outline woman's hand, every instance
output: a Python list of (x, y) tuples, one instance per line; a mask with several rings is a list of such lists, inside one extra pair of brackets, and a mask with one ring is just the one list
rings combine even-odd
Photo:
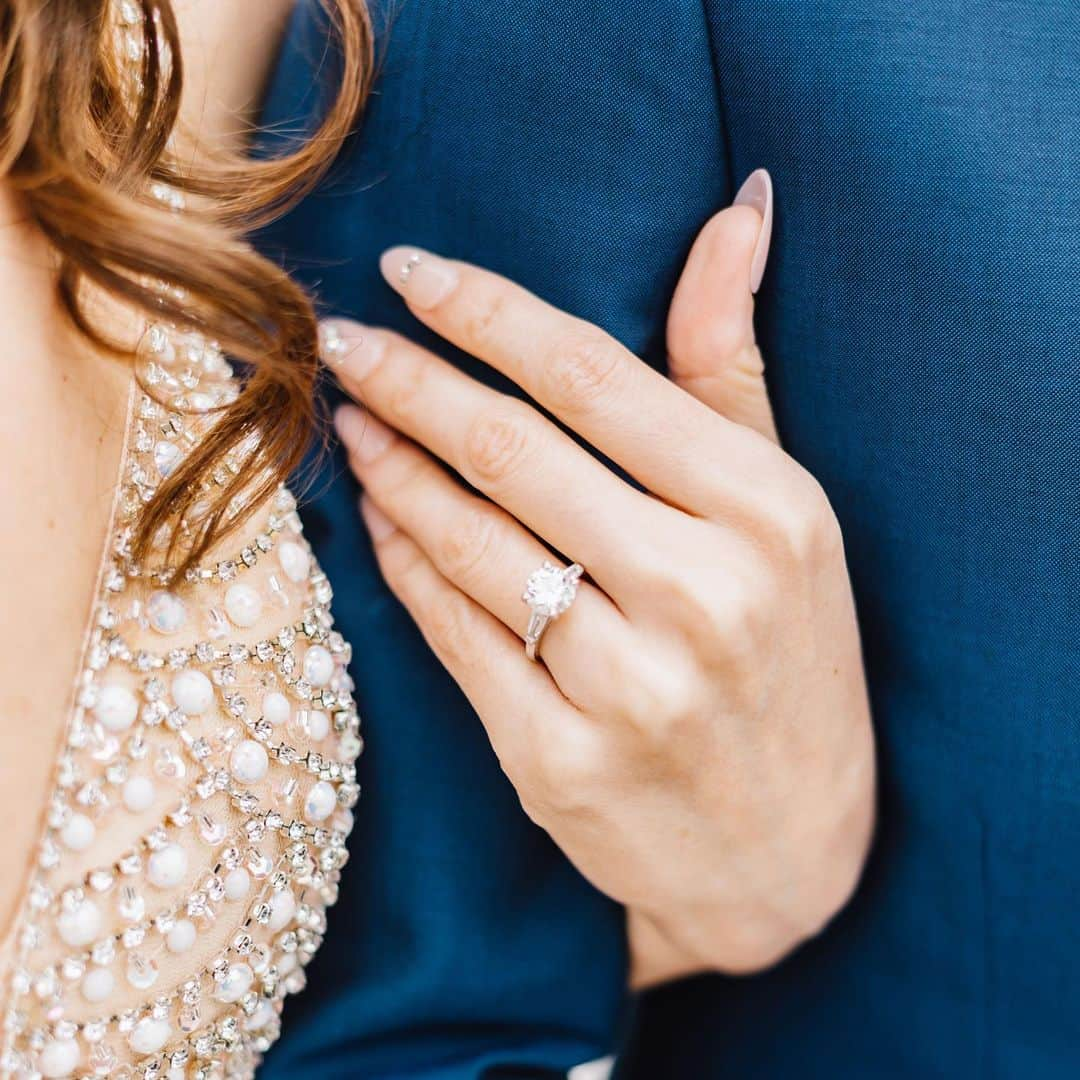
[[(500, 276), (408, 248), (392, 249), (381, 260), (385, 277), (424, 324), (511, 378), (542, 406), (637, 481), (643, 491), (622, 479), (531, 406), (486, 387), (399, 335), (339, 321), (327, 327), (328, 357), (346, 390), (366, 408), (343, 407), (336, 422), (365, 493), (362, 507), (385, 578), (477, 711), (525, 810), (597, 887), (626, 906), (637, 984), (699, 970), (751, 971), (769, 965), (823, 926), (853, 890), (866, 852), (873, 814), (873, 751), (855, 615), (838, 525), (819, 484), (777, 446), (752, 326), (752, 296), (769, 228), (753, 205), (735, 205), (705, 226), (680, 282), (668, 326), (673, 383), (594, 326), (556, 310)], [(539, 664), (527, 660), (522, 641), (530, 615), (521, 595), (526, 578), (546, 560), (581, 562), (587, 572), (572, 607), (546, 630)], [(767, 212), (767, 175), (757, 174), (748, 191)], [(481, 494), (472, 494), (438, 464), (441, 459)]]

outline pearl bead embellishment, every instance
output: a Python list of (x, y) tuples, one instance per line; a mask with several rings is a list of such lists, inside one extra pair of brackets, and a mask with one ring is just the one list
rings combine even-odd
[(271, 900), (271, 912), (268, 925), (272, 931), (279, 931), (283, 929), (291, 922), (296, 910), (296, 900), (292, 891), (287, 889), (275, 894)]
[(280, 544), (278, 550), (278, 556), (281, 567), (288, 578), (297, 584), (309, 576), (311, 559), (307, 552), (301, 545), (291, 541), (287, 541)]
[(312, 710), (307, 713), (307, 726), (309, 738), (315, 741), (321, 741), (329, 734), (330, 726), (330, 721), (328, 715), (324, 712), (320, 710)]
[(268, 769), (268, 756), (264, 747), (258, 742), (248, 739), (241, 742), (234, 748), (230, 756), (230, 771), (235, 779), (239, 782), (247, 784), (256, 783), (264, 777)]
[(264, 695), (262, 701), (262, 717), (274, 726), (287, 722), (291, 714), (291, 706), (285, 695), (274, 690)]
[(226, 593), (224, 602), (227, 615), (235, 625), (246, 628), (254, 625), (258, 620), (262, 612), (263, 602), (258, 592), (252, 587), (245, 584), (239, 583), (231, 586)]
[(155, 796), (155, 790), (152, 781), (144, 777), (131, 777), (123, 786), (121, 796), (125, 807), (132, 813), (141, 813), (148, 809), (153, 803)]
[(74, 814), (64, 826), (59, 837), (66, 847), (74, 851), (83, 851), (90, 847), (95, 837), (96, 829), (92, 821), (83, 814)]
[(189, 920), (184, 919), (177, 921), (166, 937), (166, 944), (169, 950), (174, 953), (182, 953), (187, 951), (195, 944), (197, 933), (195, 925)]
[(78, 1065), (80, 1057), (80, 1051), (78, 1043), (73, 1039), (57, 1039), (44, 1044), (39, 1061), (39, 1068), (42, 1076), (46, 1078), (56, 1078), (69, 1076)]
[(336, 794), (332, 785), (325, 781), (318, 781), (310, 790), (304, 803), (304, 813), (308, 820), (315, 822), (320, 822), (326, 819), (333, 811), (336, 805)]
[(99, 722), (109, 731), (120, 732), (128, 729), (135, 720), (138, 710), (137, 700), (130, 690), (118, 684), (106, 684), (101, 688), (94, 709), (94, 713)]
[(115, 984), (114, 975), (106, 968), (93, 968), (84, 977), (81, 987), (83, 996), (88, 1002), (95, 1003), (101, 1002), (108, 998), (113, 991)]
[(169, 1039), (171, 1032), (171, 1028), (168, 1022), (162, 1019), (148, 1017), (139, 1021), (132, 1030), (128, 1040), (129, 1044), (136, 1053), (146, 1055), (154, 1053), (161, 1049)]
[(151, 884), (158, 888), (164, 889), (176, 887), (185, 879), (188, 867), (188, 857), (186, 851), (178, 844), (170, 844), (151, 855), (147, 867), (147, 877)]
[(62, 913), (57, 920), (57, 929), (62, 941), (71, 946), (85, 946), (97, 937), (101, 926), (101, 912), (92, 900), (82, 900), (69, 910)]
[(172, 695), (177, 707), (185, 714), (191, 716), (204, 714), (214, 702), (213, 686), (208, 677), (199, 670), (186, 670), (175, 676), (171, 684)]
[(154, 447), (153, 456), (155, 466), (162, 478), (166, 478), (172, 473), (182, 457), (182, 452), (176, 444), (162, 439)]
[(314, 687), (322, 687), (328, 684), (334, 672), (334, 661), (332, 655), (324, 646), (314, 645), (309, 648), (305, 654), (303, 666), (305, 679)]
[(246, 896), (250, 887), (250, 878), (246, 870), (238, 867), (227, 874), (224, 880), (224, 889), (226, 898), (231, 901), (239, 900)]
[(163, 635), (169, 635), (178, 632), (185, 624), (187, 617), (186, 607), (179, 597), (170, 592), (160, 590), (151, 594), (146, 605), (147, 616), (152, 628)]
[(259, 1002), (254, 1011), (245, 1021), (245, 1029), (250, 1030), (258, 1030), (264, 1028), (275, 1019), (277, 1014), (269, 1001), (264, 999)]
[(222, 1002), (229, 1003), (238, 1001), (249, 989), (254, 979), (254, 973), (248, 965), (243, 963), (238, 963), (230, 966), (229, 970), (225, 978), (221, 980), (215, 993), (215, 997)]

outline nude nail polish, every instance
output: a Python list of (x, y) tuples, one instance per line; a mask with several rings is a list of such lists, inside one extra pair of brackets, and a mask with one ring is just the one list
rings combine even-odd
[(395, 247), (384, 252), (380, 259), (380, 270), (387, 283), (406, 299), (410, 306), (423, 310), (432, 308), (447, 298), (458, 285), (458, 272), (452, 264), (440, 257), (416, 248), (404, 247)]
[(334, 427), (340, 439), (348, 448), (357, 443), (363, 434), (364, 424), (364, 410), (352, 405), (343, 405), (334, 411), (333, 420)]
[(393, 440), (394, 435), (391, 429), (369, 413), (347, 404), (336, 411), (334, 418), (335, 427), (341, 439), (361, 464), (368, 464), (380, 456)]
[(770, 246), (773, 216), (773, 195), (771, 177), (767, 170), (760, 168), (750, 174), (739, 189), (731, 205), (748, 205), (757, 210), (762, 216), (762, 223), (751, 261), (750, 274), (750, 288), (752, 293), (756, 293), (759, 289), (767, 261)]
[(346, 320), (328, 320), (320, 324), (320, 353), (324, 362), (330, 367), (356, 379), (362, 379), (375, 367), (383, 355), (385, 343), (380, 333), (358, 323)]

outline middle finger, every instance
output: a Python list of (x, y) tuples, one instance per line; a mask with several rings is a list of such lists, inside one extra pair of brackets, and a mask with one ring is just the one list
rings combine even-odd
[[(483, 498), (471, 494), (409, 440), (393, 437), (390, 429), (353, 407), (342, 407), (335, 416), (335, 425), (349, 454), (350, 464), (368, 498), (400, 529), (408, 535), (451, 583), (486, 609), (523, 639), (530, 613), (521, 592), (530, 573), (553, 555), (505, 512)], [(607, 658), (630, 652), (632, 630), (628, 621), (595, 585), (583, 580), (571, 609), (551, 623), (541, 642), (542, 659), (563, 694), (582, 710), (605, 713), (612, 705), (611, 689), (619, 682), (597, 678), (597, 670), (606, 667)]]
[(390, 331), (337, 321), (334, 325), (345, 341), (335, 370), (344, 388), (376, 415), (449, 463), (467, 482), (493, 500), (571, 560), (583, 563), (588, 572), (621, 607), (630, 592), (628, 585), (650, 560), (645, 537), (663, 534), (665, 515), (671, 528), (684, 515), (633, 489), (530, 406), (478, 383), (438, 357)]

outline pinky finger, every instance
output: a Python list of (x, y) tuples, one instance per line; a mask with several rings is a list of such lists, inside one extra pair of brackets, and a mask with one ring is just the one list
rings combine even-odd
[(561, 721), (572, 723), (577, 720), (577, 710), (561, 693), (543, 666), (527, 660), (522, 640), (486, 610), (447, 580), (410, 536), (400, 531), (365, 498), (360, 505), (371, 536), (379, 567), (391, 591), (408, 611), (432, 650), (463, 691), (480, 718), (505, 771), (514, 779), (514, 765), (523, 766), (532, 759), (541, 730)]

